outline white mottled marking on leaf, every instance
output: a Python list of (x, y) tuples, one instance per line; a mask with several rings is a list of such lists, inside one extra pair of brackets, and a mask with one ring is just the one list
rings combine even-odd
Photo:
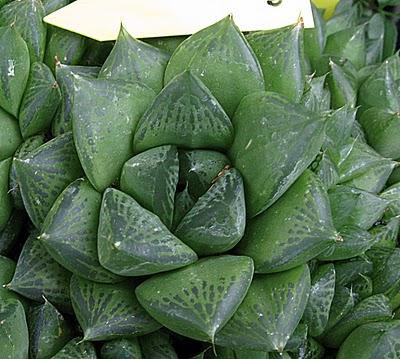
[(14, 77), (15, 75), (15, 61), (11, 59), (9, 59), (8, 62), (8, 77)]

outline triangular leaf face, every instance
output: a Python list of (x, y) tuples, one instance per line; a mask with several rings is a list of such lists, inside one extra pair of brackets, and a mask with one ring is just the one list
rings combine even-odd
[(302, 97), (300, 102), (308, 109), (312, 111), (321, 111), (330, 110), (331, 96), (329, 89), (325, 85), (326, 79), (326, 75), (319, 77), (315, 77), (311, 76), (307, 82), (305, 88), (304, 93)]
[(71, 308), (69, 288), (69, 282), (71, 274), (57, 263), (52, 258), (38, 240), (31, 235), (26, 242), (21, 252), (12, 281), (6, 287), (26, 297), (39, 302), (44, 302), (43, 295), (62, 310), (70, 312)]
[(305, 86), (305, 69), (303, 41), (303, 28), (300, 24), (270, 31), (262, 31), (251, 33), (247, 38), (259, 61), (264, 75), (266, 91), (278, 92), (294, 102), (298, 102), (302, 97)]
[(325, 146), (335, 148), (339, 148), (347, 143), (350, 139), (352, 132), (353, 126), (355, 122), (356, 117), (357, 109), (351, 107), (347, 105), (338, 109), (331, 114), (327, 120), (326, 133)]
[(358, 302), (373, 295), (373, 282), (371, 278), (363, 275), (350, 284), (350, 286), (353, 292), (356, 301)]
[(102, 267), (99, 262), (97, 251), (97, 240), (98, 218), (100, 212), (101, 200), (101, 194), (94, 190), (88, 181), (83, 179), (78, 179), (68, 186), (57, 199), (49, 212), (43, 225), (39, 239), (43, 245), (54, 259), (63, 266), (72, 272), (84, 278), (99, 282), (110, 283), (122, 280), (121, 278)]
[[(27, 220), (27, 218), (24, 212), (16, 209), (12, 213), (4, 228), (0, 233), (0, 255), (7, 255), (11, 252), (16, 249), (21, 238), (20, 235)], [(5, 202), (0, 202), (1, 203)]]
[(337, 286), (348, 285), (356, 280), (361, 275), (370, 275), (373, 270), (373, 263), (368, 257), (364, 256), (357, 257), (342, 261), (335, 262), (336, 278), (336, 282)]
[(183, 218), (195, 204), (197, 199), (190, 194), (187, 185), (182, 192), (177, 192), (175, 196), (175, 201), (174, 212), (173, 223), (172, 228), (175, 229)]
[(310, 289), (310, 274), (307, 265), (304, 265), (285, 272), (269, 275), (256, 275), (244, 300), (232, 318), (216, 336), (216, 343), (224, 346), (242, 349), (247, 349), (283, 352), (288, 340), (295, 330), (302, 316), (306, 306)]
[(84, 332), (84, 340), (89, 341), (94, 341), (107, 340), (124, 337), (143, 335), (154, 331), (162, 327), (157, 322), (153, 320), (139, 304), (134, 293), (135, 286), (130, 282), (114, 284), (102, 284), (89, 281), (74, 275), (71, 280), (71, 298), (75, 314), (80, 325)]
[[(131, 157), (133, 137), (138, 120), (154, 97), (154, 92), (146, 86), (139, 83), (132, 83), (99, 79), (91, 79), (75, 75), (74, 84), (74, 98), (72, 111), (74, 139), (78, 154), (87, 177), (95, 188), (101, 192), (115, 181), (119, 176), (124, 163)], [(95, 104), (88, 108), (87, 103)]]
[(339, 9), (338, 13), (334, 14), (326, 23), (326, 31), (328, 36), (332, 34), (336, 33), (344, 29), (348, 29), (356, 26), (359, 19), (360, 13), (360, 8), (359, 4), (352, 5), (352, 2), (348, 1), (349, 5), (347, 9)]
[(315, 337), (321, 335), (327, 324), (331, 306), (335, 291), (335, 270), (332, 264), (322, 265), (313, 275), (312, 278), (310, 294), (303, 318), (304, 323), (308, 324), (308, 329), (311, 336)]
[(18, 123), (13, 117), (4, 111), (0, 107), (0, 161), (8, 158), (13, 156), (13, 155), (22, 141)]
[(152, 88), (156, 93), (160, 92), (163, 86), (163, 81), (165, 69), (170, 58), (169, 54), (157, 48), (133, 38), (122, 26), (117, 40), (110, 54), (100, 70), (99, 78), (103, 78), (117, 80), (123, 80), (133, 82), (140, 82)]
[(173, 346), (172, 347), (171, 339), (169, 335), (160, 331), (158, 331), (147, 335), (140, 338), (140, 344), (142, 348), (143, 356), (144, 359), (158, 358), (161, 359), (178, 359), (178, 357)]
[(326, 149), (326, 150), (319, 154), (314, 162), (311, 164), (310, 169), (316, 174), (327, 189), (328, 189), (334, 185), (339, 181), (339, 176), (338, 169), (332, 158), (334, 157), (334, 153), (330, 149)]
[(179, 177), (179, 169), (178, 152), (176, 146), (162, 146), (153, 148), (135, 156), (126, 162), (123, 167), (120, 182), (121, 190), (131, 196), (142, 206), (157, 215), (169, 229), (171, 228), (173, 217), (174, 199)]
[(0, 51), (1, 55), (0, 64), (0, 77), (1, 81), (0, 92), (0, 107), (2, 108), (15, 117), (18, 116), (19, 107), (24, 93), (26, 84), (28, 80), (30, 64), (28, 47), (25, 42), (17, 32), (14, 27), (0, 27)]
[(389, 201), (389, 205), (384, 215), (385, 219), (389, 219), (400, 215), (400, 182), (398, 183), (393, 185), (386, 189), (385, 190), (385, 191), (381, 193), (381, 198), (385, 199)]
[(88, 342), (82, 342), (80, 337), (73, 339), (59, 351), (56, 355), (51, 358), (54, 359), (72, 359), (70, 358), (79, 359), (97, 359), (96, 351), (92, 343)]
[(0, 162), (0, 232), (5, 228), (10, 217), (12, 212), (12, 202), (8, 187), (9, 177), (9, 173), (11, 166), (12, 162), (11, 158), (1, 161)]
[(21, 0), (17, 1), (12, 1), (0, 9), (0, 26), (15, 26), (16, 29), (25, 41), (29, 50), (30, 59), (32, 63), (36, 61), (42, 61), (44, 56), (47, 30), (46, 25), (42, 20), (45, 15), (45, 11), (42, 2), (39, 0)]
[(9, 290), (6, 286), (12, 279), (16, 267), (16, 263), (12, 260), (4, 256), (0, 256), (0, 303), (8, 299), (21, 299), (21, 297), (16, 293)]
[(397, 239), (399, 235), (400, 227), (400, 217), (396, 216), (398, 217), (391, 218), (386, 224), (373, 227), (370, 231), (370, 233), (374, 238), (374, 243), (373, 248), (395, 248), (397, 245)]
[(269, 209), (247, 223), (245, 235), (237, 247), (235, 252), (252, 257), (255, 262), (256, 273), (268, 273), (281, 271), (293, 268), (314, 258), (333, 245), (338, 238), (332, 219), (327, 193), (323, 185), (311, 171), (307, 170), (287, 192)]
[(283, 97), (274, 93), (260, 92), (244, 98), (236, 112), (233, 121), (236, 135), (230, 153), (233, 165), (240, 171), (244, 179), (248, 213), (252, 218), (272, 205), (297, 179), (301, 174), (312, 162), (318, 153), (324, 140), (324, 119), (316, 113), (310, 112), (300, 105), (292, 104)]
[(140, 152), (161, 145), (172, 144), (187, 148), (206, 148), (225, 149), (229, 147), (233, 139), (233, 127), (230, 120), (216, 99), (198, 78), (190, 71), (186, 71), (173, 78), (159, 94), (140, 120), (134, 139), (134, 152)]
[(30, 337), (30, 357), (35, 359), (46, 358), (50, 358), (63, 348), (72, 337), (72, 329), (69, 324), (62, 315), (49, 301), (45, 300), (44, 304), (37, 306), (31, 308), (28, 317), (28, 321)]
[(71, 132), (57, 137), (34, 150), (29, 155), (22, 158), (15, 159), (16, 174), (24, 204), (30, 218), (37, 228), (40, 228), (49, 210), (61, 192), (73, 181), (83, 175), (83, 172), (78, 157), (76, 153)]
[(17, 300), (13, 299), (7, 299), (9, 300), (0, 301), (0, 349), (2, 357), (7, 358), (23, 359), (28, 358), (29, 336), (23, 305)]
[(226, 17), (220, 21), (196, 33), (181, 43), (172, 56), (168, 64), (165, 75), (165, 84), (169, 83), (173, 78), (184, 70), (189, 69), (202, 80), (221, 104), (228, 115), (232, 116), (242, 98), (255, 91), (260, 91), (264, 89), (264, 83), (262, 71), (255, 55), (243, 35), (234, 23), (232, 17)]
[(110, 341), (104, 343), (101, 349), (101, 355), (100, 353), (102, 359), (142, 359), (143, 357), (141, 351), (140, 343), (137, 338), (123, 338), (121, 339), (117, 339)]
[(60, 90), (50, 69), (43, 63), (36, 62), (31, 65), (30, 74), (28, 81), (26, 90), (23, 97), (19, 114), (19, 121), (22, 135), (26, 138), (45, 131), (50, 127), (53, 118), (61, 100)]
[(104, 192), (100, 215), (98, 237), (99, 260), (102, 266), (117, 274), (128, 276), (137, 276), (157, 273), (174, 269), (189, 265), (197, 260), (196, 254), (186, 245), (171, 233), (156, 215), (143, 208), (129, 195), (114, 189), (108, 189)]
[(185, 216), (178, 226), (175, 232), (176, 236), (189, 246), (199, 255), (212, 255), (225, 252), (234, 247), (240, 240), (244, 233), (246, 221), (246, 214), (243, 182), (240, 173), (235, 169), (229, 169), (222, 172), (208, 191), (202, 196)]
[(137, 287), (136, 293), (140, 302), (153, 318), (171, 330), (180, 334), (197, 340), (214, 342), (215, 335), (229, 320), (242, 302), (250, 285), (253, 274), (253, 264), (251, 258), (236, 256), (220, 256), (203, 259), (187, 267), (172, 272), (160, 274), (147, 280)]

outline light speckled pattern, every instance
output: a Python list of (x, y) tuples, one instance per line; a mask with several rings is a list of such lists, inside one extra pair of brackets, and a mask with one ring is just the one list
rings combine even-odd
[(353, 130), (354, 124), (356, 123), (356, 119), (357, 109), (351, 107), (346, 105), (338, 109), (331, 113), (327, 120), (326, 127), (326, 136), (324, 146), (324, 148), (330, 148), (332, 152), (332, 159), (334, 159), (338, 148), (342, 148), (348, 142)]
[(181, 73), (172, 79), (162, 90), (140, 120), (135, 134), (133, 146), (136, 153), (161, 145), (172, 144), (185, 148), (196, 148), (227, 149), (233, 141), (233, 127), (229, 118), (211, 92), (192, 71), (188, 70)]
[(110, 283), (121, 281), (123, 279), (103, 268), (99, 263), (97, 251), (97, 233), (101, 203), (101, 194), (94, 190), (87, 179), (78, 179), (68, 186), (57, 199), (48, 214), (44, 223), (39, 239), (51, 256), (60, 264), (72, 272), (92, 281)]
[(173, 78), (185, 69), (189, 69), (202, 80), (221, 104), (228, 115), (232, 116), (242, 98), (251, 93), (265, 89), (261, 67), (253, 51), (240, 31), (234, 23), (232, 17), (227, 17), (213, 25), (201, 30), (181, 43), (173, 54), (168, 64), (165, 74), (165, 84), (169, 83)]
[(374, 243), (375, 241), (373, 248), (395, 248), (397, 244), (397, 239), (399, 235), (400, 227), (400, 217), (392, 217), (387, 223), (383, 225), (379, 225), (375, 226), (370, 230), (370, 234), (375, 238)]
[(364, 255), (365, 256), (360, 256), (349, 259), (348, 260), (338, 261), (334, 263), (336, 272), (336, 281), (338, 286), (347, 285), (357, 279), (361, 275), (370, 275), (373, 271), (373, 263), (370, 258)]
[(31, 307), (27, 316), (28, 320), (30, 351), (30, 358), (35, 359), (45, 359), (50, 358), (63, 348), (72, 337), (72, 329), (70, 323), (66, 321), (61, 313), (49, 301), (45, 300), (45, 303), (39, 306)]
[(134, 337), (135, 338), (125, 338), (108, 341), (103, 344), (101, 348), (101, 355), (100, 353), (102, 359), (143, 359), (141, 348), (138, 338)]
[(92, 343), (88, 342), (82, 342), (82, 338), (73, 339), (63, 348), (54, 356), (53, 355), (52, 359), (97, 359), (96, 351)]
[(170, 55), (164, 51), (132, 37), (122, 26), (116, 42), (110, 54), (103, 65), (99, 74), (99, 78), (104, 78), (116, 80), (121, 80), (133, 82), (140, 82), (150, 87), (158, 94), (163, 87), (163, 80), (164, 74)]
[(120, 184), (121, 190), (135, 199), (143, 207), (157, 215), (168, 228), (171, 228), (173, 219), (175, 194), (179, 178), (179, 169), (178, 152), (176, 146), (160, 146), (146, 151), (133, 157), (124, 164), (121, 175)]
[(31, 220), (37, 228), (41, 227), (46, 216), (51, 207), (57, 198), (66, 187), (73, 181), (83, 175), (83, 173), (74, 145), (71, 132), (57, 137), (39, 147), (22, 158), (18, 158), (14, 160), (17, 178), (23, 201), (26, 210)]
[(271, 92), (260, 92), (247, 96), (242, 100), (233, 120), (236, 136), (229, 153), (233, 164), (241, 173), (245, 184), (248, 214), (251, 218), (262, 212), (273, 204), (291, 186), (307, 167), (311, 164), (318, 153), (324, 140), (324, 118), (317, 114), (306, 110), (303, 106), (289, 102), (285, 97)]
[(389, 201), (390, 201), (388, 208), (384, 215), (386, 220), (393, 217), (400, 216), (400, 182), (398, 183), (393, 185), (386, 189), (385, 190), (385, 191), (381, 193), (381, 198), (385, 199)]
[(13, 25), (25, 41), (29, 51), (31, 62), (39, 61), (43, 60), (46, 43), (47, 28), (45, 24), (42, 20), (45, 14), (45, 11), (42, 2), (39, 0), (20, 0), (16, 1), (13, 1), (0, 8), (0, 26), (9, 26)]
[(338, 169), (336, 165), (333, 160), (334, 154), (330, 149), (326, 149), (326, 150), (319, 154), (309, 168), (317, 175), (325, 187), (328, 189), (334, 185), (339, 181), (339, 176)]
[[(123, 165), (133, 154), (132, 146), (134, 132), (139, 119), (156, 94), (149, 88), (143, 84), (90, 78), (74, 75), (74, 97), (72, 111), (74, 140), (81, 163), (86, 175), (94, 187), (101, 192), (119, 178)], [(96, 104), (88, 108), (87, 103)]]
[(181, 220), (188, 212), (194, 205), (196, 202), (196, 198), (195, 198), (190, 194), (188, 189), (188, 185), (187, 184), (182, 192), (177, 192), (175, 195), (175, 202), (174, 211), (173, 224), (172, 228), (174, 229), (177, 227)]
[(136, 292), (140, 302), (153, 318), (165, 326), (177, 333), (197, 340), (214, 342), (215, 335), (229, 320), (242, 302), (250, 286), (254, 270), (252, 261), (249, 257), (225, 255), (203, 259), (187, 267), (172, 272), (155, 275), (138, 286)]
[(328, 197), (325, 189), (320, 181), (311, 171), (307, 169), (297, 181), (275, 204), (262, 214), (247, 222), (246, 231), (244, 237), (239, 243), (234, 252), (244, 255), (248, 255), (254, 259), (256, 272), (261, 273), (277, 272), (293, 268), (314, 258), (332, 246), (338, 238), (336, 231), (333, 226)]
[(11, 299), (0, 301), (0, 350), (2, 358), (7, 359), (24, 359), (28, 358), (29, 336), (23, 305), (17, 300)]
[(305, 71), (305, 62), (303, 46), (303, 26), (299, 23), (297, 25), (270, 31), (261, 31), (250, 33), (247, 37), (248, 42), (255, 53), (260, 63), (264, 76), (266, 90), (282, 94), (294, 102), (298, 102), (302, 98), (305, 87), (306, 74)]
[(84, 332), (84, 340), (89, 341), (94, 341), (107, 340), (124, 337), (134, 336), (138, 336), (153, 332), (161, 327), (155, 320), (151, 318), (138, 302), (134, 293), (135, 289), (134, 283), (130, 281), (116, 284), (109, 284), (95, 283), (78, 277), (74, 275), (71, 280), (71, 298), (75, 314), (80, 325)]
[(220, 176), (203, 196), (200, 197), (196, 203), (182, 219), (174, 233), (179, 238), (193, 249), (200, 256), (213, 255), (225, 252), (233, 248), (240, 240), (243, 236), (245, 230), (246, 220), (246, 211), (243, 181), (239, 172), (235, 169), (229, 169), (221, 172)]
[(4, 256), (0, 256), (0, 302), (9, 299), (22, 299), (17, 293), (11, 291), (7, 288), (5, 286), (11, 281), (15, 271), (16, 263), (12, 260)]
[(61, 100), (61, 96), (59, 87), (49, 67), (39, 61), (31, 64), (30, 74), (25, 92), (21, 104), (19, 115), (19, 122), (22, 135), (25, 138), (44, 132), (49, 128)]
[(30, 299), (40, 302), (44, 302), (43, 295), (60, 309), (69, 313), (72, 312), (70, 297), (69, 284), (71, 273), (66, 270), (57, 263), (47, 252), (41, 244), (35, 237), (35, 232), (25, 243), (21, 252), (14, 275), (11, 282), (6, 286), (10, 289)]
[(305, 88), (300, 102), (308, 109), (312, 111), (321, 111), (330, 110), (331, 96), (329, 90), (325, 87), (327, 74), (322, 76), (316, 77), (310, 76), (307, 80), (305, 84)]
[(172, 345), (170, 336), (166, 333), (159, 331), (154, 333), (149, 334), (140, 338), (140, 342), (142, 349), (144, 359), (179, 359)]
[(2, 54), (0, 60), (0, 106), (15, 117), (17, 117), (20, 105), (29, 75), (30, 64), (28, 47), (22, 38), (16, 30), (15, 27), (6, 26), (4, 27), (0, 27), (0, 53)]
[(310, 289), (310, 274), (307, 265), (304, 265), (285, 272), (269, 275), (256, 275), (244, 300), (232, 318), (216, 336), (216, 343), (223, 346), (244, 349), (282, 352), (291, 336), (299, 323), (306, 306)]
[(104, 267), (117, 274), (128, 276), (136, 276), (153, 274), (178, 268), (191, 264), (197, 260), (196, 253), (169, 231), (157, 216), (139, 205), (132, 197), (120, 191), (110, 188), (105, 191), (101, 208), (98, 235), (98, 246), (100, 263)]

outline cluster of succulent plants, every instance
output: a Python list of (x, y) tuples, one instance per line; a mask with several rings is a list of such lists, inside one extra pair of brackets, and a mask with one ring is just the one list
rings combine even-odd
[(202, 359), (316, 359), (320, 358), (361, 359), (400, 358), (400, 249), (398, 243), (400, 220), (400, 105), (400, 59), (395, 50), (397, 35), (394, 21), (356, 1), (340, 1), (333, 18), (325, 21), (320, 10), (313, 8), (315, 29), (304, 29), (301, 22), (281, 29), (242, 34), (230, 16), (188, 37), (137, 40), (122, 28), (115, 43), (100, 43), (42, 23), (43, 16), (67, 4), (69, 0), (0, 0), (0, 354), (1, 358)]

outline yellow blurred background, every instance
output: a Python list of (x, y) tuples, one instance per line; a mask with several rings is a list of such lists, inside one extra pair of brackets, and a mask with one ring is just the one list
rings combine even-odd
[(339, 0), (312, 0), (313, 2), (317, 7), (326, 9), (325, 16), (325, 18), (327, 18), (331, 17)]

